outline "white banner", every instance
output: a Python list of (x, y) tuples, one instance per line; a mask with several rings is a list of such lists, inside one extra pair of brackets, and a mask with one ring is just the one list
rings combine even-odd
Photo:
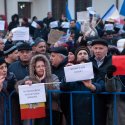
[(46, 99), (45, 86), (43, 83), (35, 83), (37, 84), (27, 85), (20, 85), (18, 86), (19, 92), (19, 96), (20, 104), (29, 104), (33, 103), (46, 102)]
[(31, 25), (32, 27), (37, 28), (37, 24), (34, 20)]
[(29, 40), (29, 28), (25, 27), (19, 27), (12, 29), (13, 36), (12, 39), (14, 41), (20, 40), (27, 41)]
[(81, 22), (85, 20), (88, 20), (89, 19), (89, 15), (87, 11), (80, 11), (82, 12), (77, 12), (77, 21)]
[(5, 25), (5, 21), (1, 20), (0, 21), (0, 30), (4, 30)]
[(70, 82), (79, 81), (93, 79), (94, 78), (93, 67), (91, 62), (87, 63), (84, 63), (76, 65), (64, 67), (65, 74), (66, 80), (66, 82)]

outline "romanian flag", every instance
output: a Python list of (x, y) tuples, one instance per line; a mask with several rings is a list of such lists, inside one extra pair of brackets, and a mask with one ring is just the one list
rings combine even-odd
[(46, 117), (45, 107), (45, 103), (43, 102), (39, 103), (29, 104), (20, 104), (21, 116), (21, 120), (32, 119), (38, 118), (42, 118)]
[(66, 17), (70, 22), (72, 19), (68, 6), (68, 3), (66, 3), (66, 8), (65, 9), (66, 13)]
[(106, 21), (111, 19), (115, 20), (120, 19), (120, 16), (118, 11), (115, 5), (113, 4), (107, 11), (102, 18), (103, 21)]
[(122, 6), (121, 7), (120, 14), (124, 16), (125, 16), (125, 0), (124, 0)]

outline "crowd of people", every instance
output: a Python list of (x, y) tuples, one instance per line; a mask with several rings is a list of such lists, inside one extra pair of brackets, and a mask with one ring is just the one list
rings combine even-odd
[[(12, 125), (27, 125), (31, 124), (29, 120), (21, 120), (19, 99), (18, 90), (18, 85), (30, 85), (40, 83), (52, 83), (50, 84), (45, 84), (47, 98), (46, 107), (46, 117), (32, 120), (33, 125), (50, 125), (49, 106), (49, 98), (47, 94), (47, 90), (60, 90), (64, 93), (59, 94), (55, 93), (52, 94), (52, 103), (53, 125), (71, 125), (71, 118), (70, 97), (69, 93), (64, 92), (71, 91), (87, 91), (92, 93), (101, 92), (124, 92), (125, 88), (125, 76), (113, 76), (113, 74), (117, 69), (112, 63), (112, 55), (124, 55), (125, 47), (123, 44), (122, 50), (118, 48), (117, 44), (120, 39), (123, 39), (125, 42), (125, 20), (121, 28), (121, 24), (112, 20), (108, 20), (103, 22), (99, 16), (96, 17), (96, 25), (93, 25), (92, 21), (93, 15), (91, 15), (88, 21), (89, 23), (89, 31), (83, 32), (75, 19), (70, 21), (69, 22), (63, 13), (58, 21), (58, 25), (52, 28), (50, 25), (52, 22), (56, 21), (53, 16), (52, 12), (48, 12), (47, 17), (42, 20), (38, 20), (35, 15), (30, 23), (25, 16), (20, 23), (18, 14), (12, 15), (12, 21), (6, 27), (4, 32), (0, 30), (0, 93), (4, 93), (5, 97), (0, 95), (0, 125), (3, 125), (5, 121), (4, 117), (5, 117), (4, 113), (6, 112), (6, 121), (8, 125), (10, 121), (9, 112), (9, 101), (8, 97), (14, 90), (16, 91), (12, 96), (12, 105), (11, 109), (12, 115)], [(73, 125), (92, 125), (92, 97), (90, 94), (76, 93), (72, 93), (73, 119)], [(94, 94), (95, 101), (94, 102), (94, 109), (95, 125), (114, 125), (114, 122), (113, 95)], [(81, 81), (71, 82), (66, 82), (64, 68), (69, 66), (91, 62), (93, 63), (94, 78)], [(117, 95), (117, 102), (116, 106), (117, 114), (117, 125), (124, 125), (125, 115), (125, 104), (124, 95)], [(28, 27), (30, 34), (30, 41), (12, 41), (13, 34), (11, 30), (17, 27)], [(64, 42), (61, 38), (53, 44), (48, 43), (48, 37), (51, 29), (57, 30), (63, 32), (62, 38), (65, 36)], [(36, 28), (31, 25), (34, 20), (37, 24)], [(6, 107), (4, 107), (4, 100), (6, 96)], [(69, 26), (65, 25), (65, 23), (69, 23)], [(3, 110), (6, 108), (6, 111)]]

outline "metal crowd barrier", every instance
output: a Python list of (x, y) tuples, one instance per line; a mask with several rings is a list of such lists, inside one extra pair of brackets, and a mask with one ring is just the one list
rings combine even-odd
[[(91, 104), (92, 108), (92, 125), (95, 125), (94, 112), (95, 114), (94, 109), (94, 95), (97, 94), (106, 94), (106, 95), (110, 94), (114, 95), (114, 105), (113, 103), (114, 109), (113, 107), (114, 113), (114, 125), (117, 125), (117, 109), (116, 107), (117, 103), (116, 99), (117, 97), (115, 96), (120, 95), (125, 95), (125, 92), (106, 92), (96, 93), (92, 93), (88, 91), (74, 91), (66, 92), (58, 90), (48, 90), (49, 100), (49, 105), (50, 121), (50, 125), (54, 125), (52, 123), (53, 114), (52, 116), (52, 93), (56, 93), (60, 94), (65, 93), (69, 93), (70, 95), (70, 107), (71, 121), (71, 125), (74, 125), (73, 120), (73, 109), (72, 98), (72, 94), (90, 94), (92, 97), (92, 106)], [(7, 118), (6, 114), (7, 116), (6, 112), (7, 98), (4, 93), (0, 92), (0, 97), (2, 96), (4, 99), (4, 125), (8, 125), (6, 119), (7, 121), (6, 116)], [(16, 92), (14, 90), (9, 96), (9, 118), (10, 122), (9, 120), (9, 125), (12, 125), (12, 120), (13, 116), (12, 118), (11, 105), (11, 99), (12, 95)], [(32, 125), (32, 120), (30, 120), (30, 125)]]

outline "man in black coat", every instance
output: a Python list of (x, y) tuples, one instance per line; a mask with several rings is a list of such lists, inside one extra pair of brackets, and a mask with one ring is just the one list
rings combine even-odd
[[(108, 53), (108, 42), (106, 40), (100, 39), (95, 39), (94, 41), (93, 39), (91, 46), (92, 44), (92, 48), (94, 56), (90, 59), (93, 62), (94, 76), (93, 82), (97, 82), (96, 83), (100, 81), (101, 80), (103, 80), (105, 83), (105, 76), (107, 72), (107, 68), (111, 65), (111, 56), (106, 54)], [(106, 96), (108, 95), (102, 95), (96, 94), (98, 95), (95, 95), (95, 123), (97, 125), (104, 125), (106, 124), (107, 108), (108, 98), (106, 98), (110, 95)], [(101, 85), (100, 84), (100, 89), (103, 91), (105, 91), (105, 84)]]
[[(57, 75), (60, 81), (64, 81), (63, 80), (65, 76), (64, 72), (64, 68), (66, 65), (68, 61), (67, 55), (68, 57), (68, 51), (63, 47), (54, 47), (50, 49), (51, 54), (50, 59), (52, 67), (52, 70), (53, 74)], [(60, 95), (60, 102), (61, 108), (66, 118), (67, 119), (68, 119), (70, 110), (69, 94), (64, 94), (64, 93)]]
[(47, 28), (49, 28), (49, 24), (54, 21), (56, 20), (53, 18), (52, 12), (48, 12), (47, 15), (47, 17), (43, 19), (43, 24), (44, 22), (47, 26)]
[(29, 65), (29, 62), (32, 56), (32, 51), (30, 50), (32, 50), (31, 46), (27, 43), (25, 43), (21, 44), (18, 48), (19, 54), (19, 60), (11, 64), (10, 64), (8, 69), (9, 71), (14, 73), (17, 79), (17, 80), (21, 80), (25, 78), (27, 75), (28, 77), (29, 71), (29, 67), (28, 69)]
[(48, 35), (49, 31), (42, 21), (37, 21), (37, 27), (34, 32), (34, 38), (35, 40), (38, 36), (39, 37), (45, 40), (46, 42), (48, 39)]
[(17, 14), (13, 14), (15, 15), (12, 15), (11, 20), (13, 20), (9, 23), (8, 30), (10, 31), (14, 28), (18, 27), (19, 25), (19, 16)]

